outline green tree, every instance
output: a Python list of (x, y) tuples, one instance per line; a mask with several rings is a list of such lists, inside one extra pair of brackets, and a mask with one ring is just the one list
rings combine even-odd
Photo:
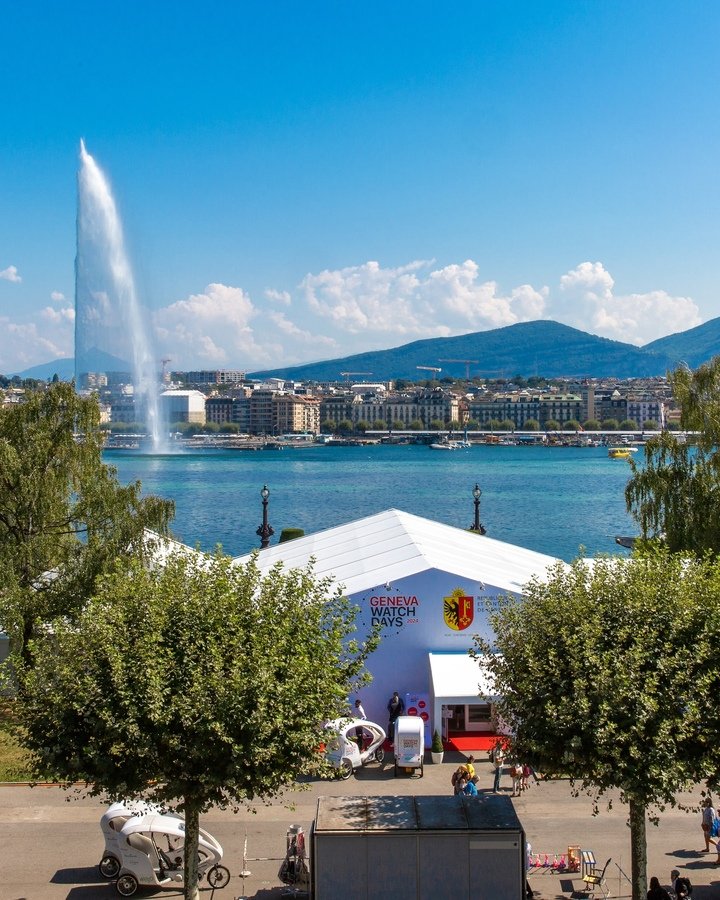
[(638, 431), (639, 429), (636, 420), (626, 419), (619, 424), (619, 429), (622, 431)]
[(607, 431), (616, 431), (620, 428), (618, 420), (613, 418), (609, 418), (602, 421), (601, 425), (601, 429)]
[(645, 420), (642, 427), (644, 431), (654, 431), (659, 429), (659, 426), (656, 420)]
[(336, 432), (342, 434), (347, 434), (351, 433), (354, 429), (353, 423), (348, 419), (342, 419), (337, 425), (335, 429)]
[(566, 421), (563, 425), (563, 429), (567, 431), (578, 431), (582, 430), (582, 427), (578, 421), (574, 419), (571, 419)]
[(178, 553), (162, 567), (146, 567), (134, 560), (103, 582), (74, 625), (57, 621), (53, 635), (39, 634), (34, 646), (38, 666), (26, 674), (20, 713), (37, 773), (69, 783), (80, 780), (92, 785), (89, 792), (118, 798), (139, 796), (178, 807), (185, 815), (185, 898), (198, 900), (197, 858), (199, 815), (213, 806), (225, 807), (273, 797), (298, 778), (317, 772), (322, 763), (316, 748), (325, 737), (321, 723), (345, 712), (348, 694), (364, 681), (365, 660), (378, 641), (374, 631), (364, 642), (353, 639), (356, 610), (329, 579), (314, 578), (311, 568), (285, 571), (279, 564), (263, 577), (254, 558), (245, 568), (220, 555), (210, 558)]
[(588, 419), (583, 423), (583, 427), (585, 431), (598, 431), (602, 428), (600, 422), (596, 419)]
[(394, 419), (392, 426), (393, 431), (401, 431), (406, 430), (406, 425), (403, 420), (399, 419)]
[(331, 419), (326, 419), (321, 422), (320, 428), (322, 433), (331, 434), (335, 433), (336, 427), (336, 423)]
[(123, 487), (116, 478), (116, 470), (102, 462), (103, 435), (99, 428), (99, 410), (96, 397), (80, 398), (70, 384), (59, 382), (40, 392), (29, 392), (24, 403), (0, 409), (0, 619), (11, 638), (11, 651), (29, 663), (28, 642), (37, 629), (58, 616), (76, 617), (90, 595), (98, 578), (109, 570), (117, 557), (133, 549), (140, 554), (146, 545), (143, 537), (146, 527), (165, 534), (174, 509), (173, 503), (153, 496), (141, 498), (139, 481)]
[(720, 548), (720, 355), (693, 372), (682, 366), (669, 375), (669, 383), (681, 409), (681, 429), (696, 432), (696, 446), (692, 447), (674, 433), (665, 430), (645, 443), (643, 464), (631, 459), (632, 474), (625, 491), (626, 506), (638, 523), (643, 538), (662, 539), (671, 550), (691, 550), (699, 553), (708, 552), (718, 555)]
[(430, 430), (440, 431), (445, 429), (445, 424), (442, 420), (438, 419), (433, 419), (430, 423)]
[(513, 420), (509, 419), (503, 419), (499, 424), (499, 429), (505, 431), (515, 431), (515, 424)]
[(560, 423), (556, 420), (552, 419), (548, 419), (545, 423), (545, 431), (558, 431), (561, 427)]
[(360, 433), (363, 433), (371, 428), (370, 423), (365, 420), (359, 420), (355, 426), (355, 430)]
[(424, 429), (424, 423), (419, 419), (413, 419), (409, 424), (408, 429), (416, 431), (420, 431)]
[(532, 431), (539, 431), (540, 427), (540, 422), (536, 419), (530, 418), (524, 423), (523, 430)]
[(376, 430), (383, 431), (387, 429), (388, 425), (384, 419), (376, 419), (372, 424), (372, 430)]
[(569, 566), (559, 562), (544, 581), (536, 578), (525, 587), (523, 599), (507, 599), (491, 620), (497, 638), (492, 645), (476, 638), (477, 653), (490, 671), (499, 695), (498, 713), (511, 729), (514, 754), (547, 773), (570, 773), (594, 798), (596, 810), (601, 796), (610, 789), (619, 789), (621, 800), (628, 804), (631, 842), (633, 900), (646, 897), (646, 817), (652, 806), (674, 805), (676, 793), (717, 772), (720, 754), (714, 746), (720, 719), (717, 709), (717, 643), (720, 632), (720, 564), (691, 560), (657, 550), (644, 557), (597, 559), (592, 566), (581, 560)]

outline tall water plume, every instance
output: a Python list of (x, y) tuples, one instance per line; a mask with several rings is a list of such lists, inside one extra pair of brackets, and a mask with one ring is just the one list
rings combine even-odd
[(130, 363), (137, 420), (145, 421), (155, 451), (162, 449), (164, 441), (159, 411), (159, 384), (156, 361), (147, 325), (138, 298), (132, 270), (126, 249), (122, 225), (108, 180), (81, 140), (78, 177), (77, 248), (75, 271), (75, 367), (76, 385), (79, 389), (86, 382), (89, 373), (108, 372), (108, 368), (118, 369), (118, 358)]

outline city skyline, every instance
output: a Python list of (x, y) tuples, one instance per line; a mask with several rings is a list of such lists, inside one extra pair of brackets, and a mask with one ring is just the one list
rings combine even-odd
[(0, 69), (6, 84), (5, 141), (0, 142), (0, 324), (0, 371), (8, 374), (73, 353), (76, 178), (81, 137), (114, 186), (140, 296), (153, 319), (159, 357), (171, 356), (173, 368), (270, 368), (397, 346), (416, 339), (480, 331), (544, 317), (591, 333), (640, 345), (719, 316), (717, 242), (718, 68), (715, 50), (720, 10), (710, 3), (567, 2), (458, 3), (442, 12), (431, 3), (338, 7), (329, 3), (215, 4), (201, 10), (184, 1), (173, 5), (172, 19), (162, 6), (133, 3), (96, 10), (87, 3), (2, 5), (7, 37)]

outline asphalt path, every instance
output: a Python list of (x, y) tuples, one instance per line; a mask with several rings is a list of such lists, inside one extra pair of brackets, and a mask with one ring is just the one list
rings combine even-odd
[[(0, 786), (0, 900), (105, 900), (118, 896), (112, 884), (103, 880), (96, 869), (104, 845), (98, 821), (106, 805), (101, 800), (46, 786), (4, 786)], [(244, 898), (275, 900), (287, 891), (278, 879), (278, 870), (285, 853), (287, 828), (299, 824), (309, 833), (319, 796), (434, 795), (451, 793), (451, 773), (463, 756), (448, 752), (442, 765), (426, 764), (424, 778), (394, 777), (392, 764), (367, 766), (347, 781), (319, 781), (308, 784), (305, 791), (292, 790), (269, 805), (256, 805), (253, 811), (211, 810), (200, 823), (220, 841), (224, 850), (223, 862), (233, 874), (229, 886), (216, 892), (217, 900)], [(571, 845), (593, 850), (599, 865), (612, 858), (607, 874), (611, 898), (629, 898), (630, 848), (626, 808), (616, 800), (609, 811), (603, 802), (598, 815), (593, 816), (591, 800), (583, 795), (574, 798), (568, 781), (532, 782), (527, 790), (513, 801), (535, 856), (561, 857)], [(677, 868), (695, 884), (694, 900), (720, 900), (720, 869), (715, 852), (705, 854), (699, 814), (672, 808), (661, 813), (658, 827), (648, 823), (648, 876), (655, 875), (667, 886), (672, 868)], [(581, 879), (543, 867), (530, 869), (529, 878), (538, 899), (555, 900), (580, 896)], [(490, 763), (482, 760), (477, 767), (481, 791), (492, 786)], [(685, 804), (700, 803), (700, 792), (678, 798)], [(158, 897), (179, 897), (182, 893), (173, 889), (159, 892)], [(504, 778), (503, 790), (509, 794), (509, 778)], [(391, 888), (377, 897), (392, 897)], [(203, 892), (209, 899), (212, 893), (209, 888)]]

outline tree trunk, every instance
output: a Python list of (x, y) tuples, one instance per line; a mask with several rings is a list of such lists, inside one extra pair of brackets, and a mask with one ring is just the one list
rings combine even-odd
[(646, 833), (646, 808), (644, 804), (630, 797), (629, 804), (629, 816), (631, 847), (631, 874), (632, 900), (644, 900), (647, 895), (647, 856)]
[(184, 862), (184, 900), (199, 900), (198, 869), (199, 825), (199, 807), (191, 800), (185, 797), (184, 804), (185, 827)]

